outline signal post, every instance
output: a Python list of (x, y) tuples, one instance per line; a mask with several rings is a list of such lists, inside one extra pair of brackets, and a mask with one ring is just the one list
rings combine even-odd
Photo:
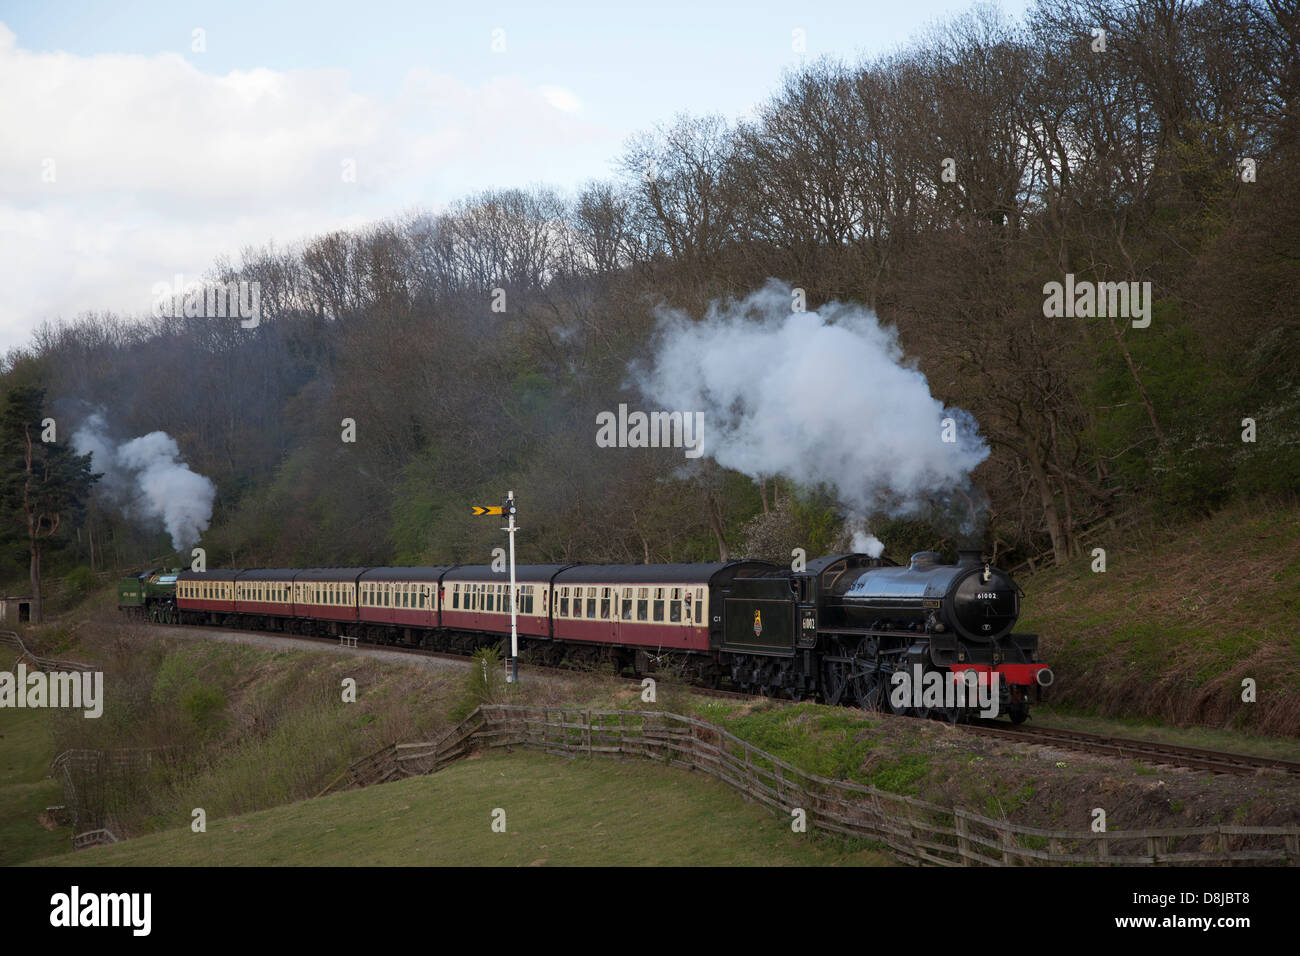
[(509, 593), (511, 624), (511, 641), (509, 658), (507, 662), (507, 683), (518, 683), (518, 654), (517, 607), (515, 556), (516, 508), (514, 493), (511, 489), (503, 506), (473, 506), (474, 516), (492, 515), (497, 516), (504, 514), (508, 517), (508, 526), (502, 529), (508, 533), (509, 549)]

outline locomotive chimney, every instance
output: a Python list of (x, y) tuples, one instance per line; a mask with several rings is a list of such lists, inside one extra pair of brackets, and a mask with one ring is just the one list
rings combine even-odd
[(959, 549), (957, 566), (972, 566), (982, 564), (983, 560), (981, 549)]

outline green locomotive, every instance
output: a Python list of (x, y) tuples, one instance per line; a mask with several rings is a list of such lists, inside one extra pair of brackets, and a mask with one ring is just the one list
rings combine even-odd
[(175, 596), (177, 575), (181, 572), (180, 568), (168, 569), (161, 568), (145, 571), (137, 575), (120, 578), (118, 582), (118, 608), (130, 616), (159, 623), (172, 623), (176, 618)]

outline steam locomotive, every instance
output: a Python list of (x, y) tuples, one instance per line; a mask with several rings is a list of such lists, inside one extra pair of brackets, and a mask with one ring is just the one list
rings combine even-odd
[(513, 595), (506, 570), (488, 566), (280, 569), (148, 572), (119, 586), (121, 608), (159, 622), (238, 627), (466, 652), (509, 637), (514, 604), (522, 658), (544, 664), (610, 665), (637, 675), (670, 672), (702, 685), (797, 699), (817, 697), (826, 702), (957, 720), (998, 712), (1019, 724), (1028, 716), (1030, 695), (1051, 684), (1052, 672), (1038, 657), (1038, 636), (1011, 632), (1019, 616), (1021, 591), (1008, 574), (984, 561), (978, 551), (962, 551), (956, 565), (943, 564), (937, 552), (918, 552), (906, 566), (860, 553), (829, 555), (792, 570), (763, 561), (654, 565), (518, 565)]

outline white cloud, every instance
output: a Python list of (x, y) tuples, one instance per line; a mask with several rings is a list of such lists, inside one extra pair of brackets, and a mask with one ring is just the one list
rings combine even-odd
[(539, 90), (550, 105), (557, 109), (567, 113), (575, 113), (580, 111), (582, 107), (581, 101), (571, 90), (560, 86), (547, 85), (539, 87)]
[[(567, 169), (565, 161), (580, 151), (612, 156), (619, 146), (612, 131), (575, 115), (582, 107), (578, 97), (563, 87), (532, 86), (519, 77), (496, 77), (476, 88), (424, 69), (410, 71), (397, 95), (386, 99), (357, 92), (346, 70), (277, 71), (263, 68), (211, 76), (176, 54), (153, 55), (38, 53), (22, 49), (12, 31), (0, 24), (0, 199), (0, 349), (22, 343), (37, 322), (87, 310), (148, 311), (151, 286), (179, 272), (198, 277), (219, 254), (234, 255), (246, 244), (290, 243), (310, 234), (364, 222), (419, 205), (436, 206), (487, 186), (526, 185)], [(355, 162), (355, 182), (344, 182), (344, 161)]]

